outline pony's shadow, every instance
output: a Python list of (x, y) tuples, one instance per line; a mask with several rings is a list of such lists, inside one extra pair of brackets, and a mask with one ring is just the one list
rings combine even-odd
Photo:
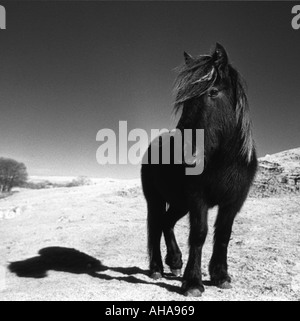
[[(133, 267), (109, 267), (104, 265), (97, 259), (84, 253), (72, 248), (58, 247), (47, 247), (38, 251), (39, 256), (37, 256), (21, 261), (12, 262), (8, 265), (8, 269), (13, 273), (20, 277), (35, 278), (42, 278), (47, 277), (47, 272), (51, 270), (77, 274), (87, 274), (93, 277), (105, 280), (118, 280), (136, 284), (151, 284), (159, 286), (166, 289), (171, 292), (181, 293), (179, 287), (158, 281), (154, 282), (149, 278), (149, 282), (141, 279), (136, 276), (137, 274), (148, 275), (148, 271), (135, 266)], [(124, 276), (112, 276), (104, 272), (106, 271), (112, 271), (124, 274)], [(165, 278), (177, 280), (177, 278), (167, 274)]]

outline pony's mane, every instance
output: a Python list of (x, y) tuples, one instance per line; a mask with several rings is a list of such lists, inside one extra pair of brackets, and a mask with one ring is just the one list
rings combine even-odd
[(250, 117), (250, 113), (246, 91), (246, 83), (237, 70), (230, 66), (233, 74), (235, 74), (235, 79), (236, 89), (235, 87), (236, 95), (236, 108), (235, 108), (237, 124), (238, 124), (240, 130), (242, 141), (242, 146), (240, 151), (241, 155), (247, 157), (247, 161), (250, 162), (253, 155), (254, 147), (254, 142), (252, 134), (252, 123)]
[[(218, 76), (218, 69), (214, 64), (213, 57), (209, 55), (201, 55), (196, 58), (189, 64), (185, 63), (175, 69), (178, 73), (174, 85), (174, 91), (175, 97), (174, 110), (176, 114), (187, 100), (203, 95), (206, 92), (213, 86)], [(248, 102), (246, 91), (246, 85), (238, 71), (229, 64), (228, 64), (230, 79), (231, 77), (231, 82), (235, 88), (236, 104), (235, 110), (236, 114), (237, 126), (239, 128), (242, 142), (240, 154), (246, 158), (249, 163), (251, 160), (254, 148), (254, 144), (252, 134), (252, 126), (250, 118)]]
[(213, 85), (216, 79), (217, 74), (214, 68), (212, 60), (212, 56), (204, 55), (197, 58), (193, 60), (193, 63), (187, 64), (185, 63), (175, 69), (178, 75), (175, 81), (173, 90), (176, 97), (174, 108), (176, 113), (178, 111), (184, 102), (190, 99), (203, 94)]

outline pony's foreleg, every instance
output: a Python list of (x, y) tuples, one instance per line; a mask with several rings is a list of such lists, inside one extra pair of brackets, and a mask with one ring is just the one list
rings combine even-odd
[(165, 214), (166, 208), (166, 203), (159, 197), (152, 197), (155, 195), (151, 195), (151, 199), (148, 199), (148, 214), (147, 218), (148, 228), (148, 249), (150, 264), (150, 277), (154, 279), (158, 279), (162, 277), (163, 273), (163, 265), (161, 255), (160, 244), (163, 228), (163, 219)]
[(167, 253), (165, 261), (170, 268), (172, 273), (176, 276), (181, 275), (181, 269), (183, 264), (182, 259), (182, 254), (177, 243), (174, 232), (174, 227), (177, 221), (185, 215), (187, 211), (183, 209), (174, 209), (171, 204), (168, 210), (165, 217), (163, 231), (167, 249)]
[(190, 230), (189, 241), (190, 245), (189, 256), (188, 262), (184, 273), (182, 286), (182, 290), (185, 296), (200, 296), (204, 289), (202, 282), (201, 266), (202, 248), (205, 241), (208, 229), (207, 222), (207, 215), (208, 209), (207, 205), (203, 203), (203, 201), (198, 199), (194, 199), (190, 205)]
[(217, 218), (215, 224), (214, 245), (213, 252), (209, 265), (209, 269), (211, 280), (216, 286), (226, 289), (227, 288), (231, 288), (230, 284), (231, 280), (230, 276), (228, 275), (227, 254), (227, 250), (232, 230), (234, 219), (238, 211), (238, 209), (233, 206), (229, 207), (220, 207), (218, 213)]

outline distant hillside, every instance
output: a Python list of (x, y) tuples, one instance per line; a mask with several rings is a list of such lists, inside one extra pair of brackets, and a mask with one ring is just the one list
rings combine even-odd
[(267, 197), (271, 195), (281, 194), (296, 193), (300, 191), (300, 148), (283, 151), (275, 154), (265, 156), (259, 159), (259, 168), (250, 196), (261, 197)]
[(266, 161), (280, 164), (283, 168), (285, 172), (290, 173), (288, 172), (299, 171), (300, 169), (300, 147), (298, 148), (292, 149), (284, 151), (274, 154), (270, 155), (266, 155), (266, 156), (259, 159), (261, 163), (262, 162)]
[[(295, 193), (300, 193), (300, 147), (298, 148), (292, 149), (259, 158), (259, 168), (252, 188), (250, 192), (250, 196), (255, 197), (268, 197), (273, 195), (277, 195)], [(66, 187), (83, 185), (82, 184), (74, 184), (72, 182), (76, 181), (76, 177), (31, 176), (30, 181), (34, 186), (32, 187), (45, 188), (65, 186)], [(117, 179), (105, 178), (89, 178), (89, 184), (83, 184), (84, 185), (95, 184), (99, 184), (103, 185), (106, 182), (117, 182)], [(131, 193), (133, 191), (120, 191), (121, 194)], [(135, 179), (135, 181), (139, 184), (141, 179)]]

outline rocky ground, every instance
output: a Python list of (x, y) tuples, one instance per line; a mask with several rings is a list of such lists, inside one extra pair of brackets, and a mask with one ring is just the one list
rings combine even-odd
[(293, 149), (266, 156), (259, 159), (259, 169), (252, 189), (250, 195), (257, 197), (267, 197), (275, 195), (286, 195), (300, 192), (300, 148)]
[[(209, 284), (208, 265), (211, 253), (213, 224), (217, 209), (212, 210), (209, 217), (209, 234), (204, 247), (203, 260), (203, 277), (205, 284), (205, 291), (201, 298), (186, 298), (180, 294), (180, 279), (167, 274), (165, 278), (155, 281), (147, 277), (148, 267), (146, 245), (146, 205), (140, 189), (140, 181), (121, 181), (105, 179), (95, 185), (66, 188), (56, 188), (35, 190), (23, 189), (6, 198), (0, 199), (0, 300), (107, 300), (111, 301), (126, 300), (196, 300), (300, 300), (300, 245), (299, 222), (300, 194), (295, 193), (256, 198), (250, 196), (236, 219), (229, 248), (229, 270), (232, 277), (233, 288), (229, 290), (222, 290)], [(187, 218), (183, 218), (176, 227), (176, 235), (186, 263), (188, 250), (187, 238), (189, 230)]]

